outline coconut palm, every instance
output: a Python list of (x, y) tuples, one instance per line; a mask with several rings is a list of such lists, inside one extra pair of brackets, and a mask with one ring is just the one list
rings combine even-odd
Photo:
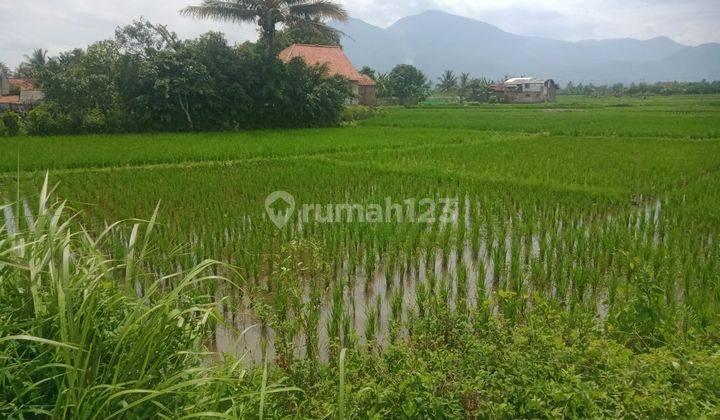
[(470, 87), (471, 81), (472, 81), (470, 73), (462, 73), (459, 79), (458, 84), (458, 95), (461, 101), (463, 101), (467, 98)]
[(46, 64), (47, 60), (47, 51), (40, 48), (34, 50), (29, 56), (27, 55), (24, 56), (26, 61), (30, 64), (31, 67), (36, 68), (42, 67)]
[(437, 84), (439, 90), (443, 92), (447, 92), (453, 89), (457, 86), (457, 78), (455, 74), (452, 70), (446, 70), (442, 75), (442, 76), (438, 78), (439, 83)]
[(376, 82), (376, 88), (378, 97), (385, 97), (389, 96), (389, 73), (378, 73), (375, 80)]
[(36, 77), (39, 72), (47, 63), (47, 51), (41, 48), (35, 50), (29, 55), (24, 55), (25, 60), (17, 67), (16, 73), (19, 77), (32, 78)]
[(203, 0), (200, 6), (189, 6), (181, 10), (181, 14), (198, 18), (205, 18), (242, 23), (253, 23), (259, 25), (261, 32), (261, 38), (265, 43), (269, 52), (274, 54), (277, 24), (282, 24), (288, 27), (304, 28), (321, 34), (340, 33), (326, 24), (326, 20), (333, 20), (346, 21), (348, 15), (342, 6), (330, 0)]

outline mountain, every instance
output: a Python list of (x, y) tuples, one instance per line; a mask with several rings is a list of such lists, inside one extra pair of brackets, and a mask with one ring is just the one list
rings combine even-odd
[(625, 39), (591, 40), (572, 42), (511, 34), (487, 23), (438, 11), (430, 11), (401, 19), (387, 28), (380, 28), (354, 18), (335, 26), (344, 33), (342, 43), (345, 51), (356, 66), (369, 66), (381, 72), (389, 72), (396, 64), (407, 63), (419, 67), (434, 80), (446, 69), (499, 79), (506, 75), (527, 75), (552, 78), (560, 82), (613, 83), (668, 81), (695, 81), (703, 79), (720, 79), (720, 44), (709, 44), (693, 47), (680, 44), (666, 37), (660, 37), (647, 40)]

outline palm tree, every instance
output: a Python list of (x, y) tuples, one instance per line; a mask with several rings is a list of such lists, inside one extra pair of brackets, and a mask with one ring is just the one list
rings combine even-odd
[(47, 51), (40, 48), (34, 50), (30, 56), (26, 55), (25, 56), (26, 61), (29, 63), (31, 67), (36, 68), (42, 67), (46, 64), (47, 60)]
[(438, 78), (439, 82), (438, 85), (438, 89), (443, 92), (447, 92), (453, 89), (457, 86), (457, 78), (452, 70), (446, 70), (441, 77)]
[(468, 73), (462, 73), (459, 79), (458, 86), (458, 95), (463, 102), (467, 97), (471, 82), (471, 75)]
[(492, 81), (483, 77), (484, 78), (474, 79), (469, 84), (470, 95), (474, 101), (482, 102), (489, 101), (494, 92), (492, 86)]
[(35, 78), (39, 72), (47, 64), (47, 51), (41, 48), (35, 50), (29, 55), (24, 55), (25, 60), (17, 68), (16, 72), (19, 77), (28, 78)]
[(376, 77), (376, 88), (378, 97), (385, 97), (389, 96), (389, 73), (379, 73)]
[(254, 23), (260, 26), (261, 37), (264, 41), (270, 54), (275, 54), (276, 27), (279, 23), (289, 27), (303, 28), (321, 34), (340, 33), (326, 24), (326, 20), (332, 19), (342, 21), (347, 20), (348, 15), (344, 8), (331, 0), (203, 0), (200, 6), (189, 6), (181, 10), (181, 14), (198, 18), (207, 18), (242, 23)]

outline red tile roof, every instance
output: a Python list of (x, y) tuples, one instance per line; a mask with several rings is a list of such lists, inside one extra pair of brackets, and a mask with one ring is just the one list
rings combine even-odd
[(34, 83), (31, 79), (25, 78), (9, 78), (9, 84), (15, 86), (19, 86), (19, 87), (21, 91), (32, 90), (37, 90), (37, 89)]
[(294, 44), (280, 52), (278, 57), (283, 61), (287, 62), (297, 57), (303, 58), (308, 65), (327, 65), (330, 75), (340, 75), (345, 77), (349, 80), (358, 82), (359, 85), (368, 86), (376, 85), (374, 81), (368, 77), (359, 73), (339, 46), (310, 45), (304, 44)]
[(19, 104), (21, 103), (20, 98), (20, 96), (15, 95), (12, 95), (8, 96), (0, 96), (0, 104)]
[(374, 86), (376, 83), (373, 79), (366, 75), (362, 74), (361, 75), (361, 79), (358, 83), (362, 86)]

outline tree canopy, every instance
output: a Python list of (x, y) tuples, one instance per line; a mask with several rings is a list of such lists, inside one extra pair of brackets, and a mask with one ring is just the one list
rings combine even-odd
[(182, 14), (199, 18), (210, 19), (242, 23), (253, 23), (259, 26), (261, 33), (261, 39), (264, 43), (270, 55), (276, 52), (277, 25), (281, 24), (293, 31), (299, 31), (305, 36), (310, 35), (324, 39), (335, 39), (339, 32), (327, 24), (327, 20), (346, 21), (347, 13), (341, 5), (330, 0), (203, 0), (199, 6), (189, 6), (181, 10)]
[(413, 102), (425, 99), (428, 95), (429, 91), (428, 80), (424, 73), (412, 65), (403, 64), (395, 67), (388, 76), (388, 86), (389, 94), (400, 99), (405, 103)]
[(438, 78), (438, 84), (437, 86), (439, 90), (443, 92), (447, 92), (452, 90), (456, 88), (458, 84), (458, 80), (456, 74), (451, 70), (446, 70), (442, 75), (442, 76)]
[(164, 26), (139, 21), (117, 30), (115, 38), (90, 45), (87, 49), (77, 49), (49, 59), (38, 78), (46, 93), (47, 104), (40, 109), (31, 111), (30, 120), (39, 122), (34, 126), (30, 123), (28, 129), (38, 135), (50, 132), (184, 131), (269, 127), (303, 127), (332, 125), (339, 123), (343, 106), (349, 93), (346, 79), (327, 76), (323, 68), (309, 67), (300, 59), (286, 64), (274, 57), (246, 53), (244, 49), (230, 46), (221, 33), (210, 32), (192, 40), (181, 40)]

